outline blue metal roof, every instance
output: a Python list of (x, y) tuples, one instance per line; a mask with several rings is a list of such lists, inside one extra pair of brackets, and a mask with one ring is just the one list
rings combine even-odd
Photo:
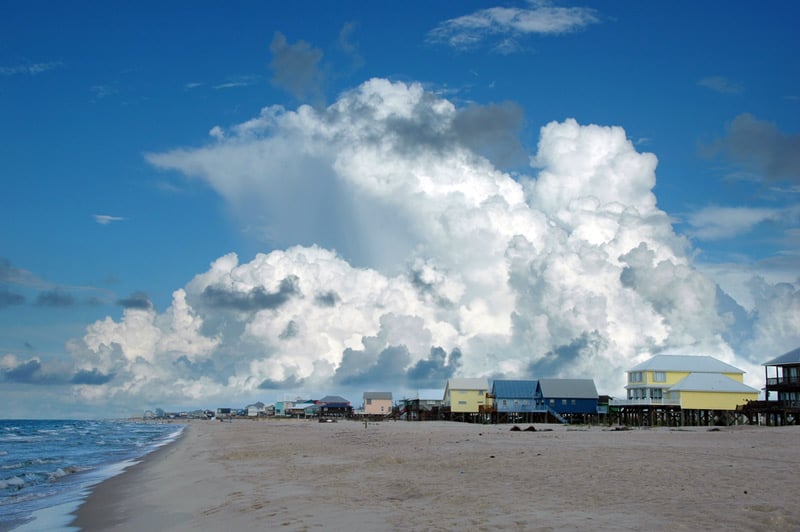
[(765, 366), (773, 366), (793, 364), (800, 364), (800, 347), (786, 353), (763, 364)]
[(536, 389), (537, 380), (494, 380), (493, 385), (492, 392), (495, 398), (533, 398)]

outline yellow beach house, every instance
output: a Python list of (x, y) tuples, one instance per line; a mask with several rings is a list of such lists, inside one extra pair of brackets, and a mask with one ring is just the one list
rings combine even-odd
[(758, 390), (743, 384), (744, 371), (710, 356), (676, 355), (658, 355), (633, 367), (627, 373), (627, 401), (614, 401), (615, 404), (677, 406), (685, 410), (736, 410), (737, 406), (758, 399)]
[(449, 407), (451, 414), (476, 414), (484, 410), (486, 406), (488, 388), (488, 383), (487, 379), (479, 378), (453, 378), (448, 380), (445, 390), (443, 404), (445, 408)]

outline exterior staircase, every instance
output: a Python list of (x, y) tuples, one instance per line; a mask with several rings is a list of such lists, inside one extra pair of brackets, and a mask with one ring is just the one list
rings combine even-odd
[(555, 418), (561, 423), (563, 424), (567, 424), (570, 422), (552, 408), (549, 406), (547, 406), (547, 412)]

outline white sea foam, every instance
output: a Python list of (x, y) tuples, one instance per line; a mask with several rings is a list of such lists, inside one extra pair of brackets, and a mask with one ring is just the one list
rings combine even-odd
[(154, 450), (175, 440), (183, 430), (181, 426), (149, 426), (110, 422), (63, 422), (33, 421), (14, 425), (14, 429), (0, 421), (0, 471), (10, 478), (0, 478), (0, 530), (21, 530), (75, 531), (69, 524), (74, 518), (70, 515), (80, 505), (93, 487), (106, 479), (120, 474)]

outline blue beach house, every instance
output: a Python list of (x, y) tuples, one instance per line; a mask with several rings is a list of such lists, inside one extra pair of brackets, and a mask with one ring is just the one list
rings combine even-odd
[(491, 394), (494, 400), (495, 412), (508, 414), (529, 413), (535, 411), (534, 397), (537, 386), (537, 380), (497, 380), (493, 381)]
[(597, 414), (598, 395), (593, 379), (539, 379), (534, 396), (537, 408), (541, 411), (545, 410), (561, 421), (566, 422), (571, 418)]

